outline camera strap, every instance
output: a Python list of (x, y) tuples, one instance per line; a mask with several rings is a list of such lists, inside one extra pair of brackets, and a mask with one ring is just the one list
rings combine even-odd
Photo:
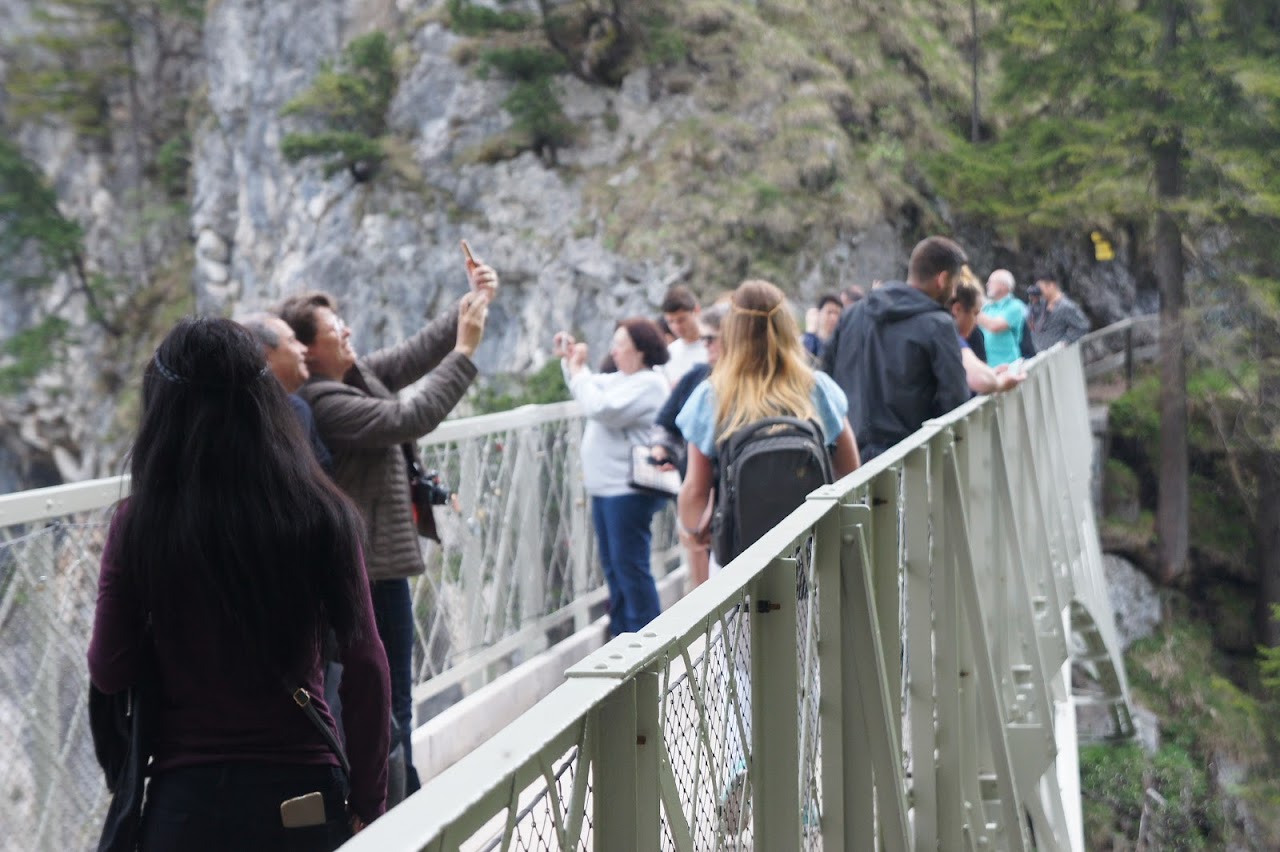
[(337, 758), (350, 784), (351, 771), (349, 762), (344, 749), (335, 732), (323, 719), (311, 701), (311, 694), (303, 687), (291, 688), (286, 683), (286, 690), (290, 693), (291, 697), (317, 729), (330, 749)]
[(420, 476), (422, 472), (420, 464), (414, 455), (409, 443), (403, 443), (400, 446), (405, 459), (408, 478), (411, 486)]

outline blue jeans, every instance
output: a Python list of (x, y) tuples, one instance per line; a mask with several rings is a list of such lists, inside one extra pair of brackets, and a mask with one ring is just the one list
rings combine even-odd
[[(189, 852), (220, 852), (233, 849), (251, 852), (330, 852), (352, 837), (345, 808), (346, 782), (339, 768), (321, 765), (228, 763), (176, 768), (152, 776), (147, 787), (139, 846), (140, 852), (166, 852), (179, 849)], [(283, 828), (280, 810), (280, 802), (315, 791), (323, 793), (327, 823), (310, 827)]]
[[(392, 717), (398, 729), (399, 742), (403, 748), (406, 772), (404, 789), (406, 796), (418, 790), (420, 783), (412, 761), (412, 662), (414, 643), (414, 620), (408, 579), (374, 581), (370, 586), (377, 629), (386, 653), (390, 677)], [(393, 741), (390, 746), (394, 749), (397, 742)]]
[(660, 614), (660, 605), (655, 582), (650, 569), (651, 521), (663, 498), (643, 493), (630, 493), (622, 495), (592, 498), (592, 514), (604, 576), (610, 592), (610, 630), (613, 637), (625, 632), (637, 632)]

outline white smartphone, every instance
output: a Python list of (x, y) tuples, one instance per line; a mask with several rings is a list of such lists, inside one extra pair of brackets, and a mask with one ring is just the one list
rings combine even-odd
[(326, 815), (323, 794), (319, 791), (309, 793), (283, 801), (280, 806), (282, 824), (284, 828), (299, 828), (322, 825), (326, 822)]

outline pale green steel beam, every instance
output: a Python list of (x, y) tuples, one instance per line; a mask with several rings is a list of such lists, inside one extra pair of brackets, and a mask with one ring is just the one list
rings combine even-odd
[(847, 706), (859, 702), (869, 759), (875, 771), (876, 809), (879, 820), (880, 841), (886, 852), (901, 852), (922, 848), (917, 841), (913, 843), (908, 817), (911, 795), (907, 791), (901, 760), (900, 717), (896, 712), (889, 692), (888, 667), (898, 662), (886, 660), (880, 639), (882, 632), (871, 581), (872, 565), (867, 538), (872, 519), (870, 506), (841, 505), (843, 537), (841, 584), (847, 613), (846, 629), (842, 635), (844, 659), (853, 661), (853, 678), (848, 678), (849, 668), (844, 669), (843, 700)]
[(755, 582), (750, 616), (751, 636), (752, 739), (749, 761), (752, 796), (753, 843), (762, 849), (798, 849), (800, 843), (799, 746), (796, 687), (798, 682), (797, 643), (796, 560), (777, 556), (771, 560)]
[(926, 443), (908, 456), (904, 465), (904, 481), (906, 524), (906, 554), (908, 713), (910, 724), (911, 781), (915, 849), (934, 850), (939, 846), (935, 761), (936, 741), (934, 714), (935, 692), (933, 669), (933, 563), (928, 519), (931, 513), (929, 487), (930, 459)]
[(948, 525), (949, 551), (948, 568), (955, 572), (961, 599), (970, 616), (968, 620), (977, 663), (976, 682), (984, 700), (985, 716), (994, 753), (997, 781), (1004, 811), (1003, 830), (1009, 852), (1026, 852), (1029, 846), (1009, 743), (1006, 735), (1008, 712), (998, 685), (999, 674), (991, 657), (983, 605), (976, 580), (967, 534), (966, 508), (960, 493), (959, 478), (954, 452), (944, 452), (941, 475), (947, 509), (944, 520)]
[[(850, 628), (846, 621), (849, 616), (842, 595), (841, 572), (841, 520), (839, 512), (829, 512), (816, 526), (814, 558), (817, 566), (819, 619), (822, 635), (819, 645), (819, 663), (824, 685), (820, 695), (819, 708), (822, 736), (821, 750), (823, 806), (821, 828), (824, 848), (836, 852), (852, 852), (872, 848), (874, 833), (873, 803), (869, 801), (873, 791), (868, 783), (866, 792), (861, 791), (854, 776), (865, 765), (869, 770), (860, 774), (870, 777), (869, 761), (860, 759), (866, 752), (862, 725), (855, 722), (854, 711), (857, 701), (846, 702), (843, 687), (853, 663), (843, 657), (844, 633)], [(823, 497), (836, 489), (828, 485), (810, 497)], [(860, 846), (857, 838), (865, 838)]]

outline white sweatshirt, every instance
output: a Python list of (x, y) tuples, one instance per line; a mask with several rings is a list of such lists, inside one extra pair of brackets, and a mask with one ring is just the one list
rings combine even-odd
[(651, 369), (644, 369), (630, 375), (621, 372), (600, 374), (584, 370), (571, 380), (565, 372), (566, 383), (587, 420), (581, 449), (584, 485), (588, 494), (594, 496), (616, 496), (633, 492), (629, 484), (631, 465), (631, 447), (647, 442), (656, 416), (670, 392), (665, 376)]

